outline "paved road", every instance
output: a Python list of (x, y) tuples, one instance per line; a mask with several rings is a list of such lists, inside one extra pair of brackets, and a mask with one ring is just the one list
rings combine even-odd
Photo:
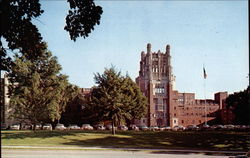
[(228, 156), (212, 156), (201, 154), (193, 154), (170, 153), (172, 154), (166, 153), (156, 153), (137, 151), (122, 151), (100, 150), (54, 150), (48, 149), (50, 150), (40, 149), (2, 149), (1, 153), (2, 158), (219, 158), (228, 158)]

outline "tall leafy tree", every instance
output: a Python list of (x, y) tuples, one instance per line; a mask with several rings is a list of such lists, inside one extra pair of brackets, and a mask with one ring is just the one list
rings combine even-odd
[(57, 62), (57, 58), (53, 56), (51, 52), (47, 50), (46, 44), (41, 51), (41, 55), (35, 59), (30, 59), (25, 55), (21, 54), (16, 54), (14, 59), (14, 63), (9, 74), (10, 79), (12, 84), (10, 88), (10, 92), (11, 96), (10, 104), (12, 108), (12, 116), (17, 119), (24, 121), (28, 121), (33, 124), (40, 123), (49, 120), (55, 121), (60, 119), (61, 114), (64, 110), (67, 103), (73, 96), (77, 90), (77, 88), (69, 84), (67, 80), (67, 76), (60, 74), (61, 66)]
[(82, 118), (83, 116), (83, 111), (82, 107), (84, 104), (84, 99), (82, 94), (80, 93), (82, 92), (78, 92), (76, 96), (70, 101), (66, 107), (64, 112), (62, 114), (60, 122), (64, 124), (64, 125), (75, 124), (79, 125), (80, 126), (84, 123)]
[(145, 114), (146, 110), (146, 103), (147, 105), (146, 99), (141, 93), (139, 89), (135, 83), (127, 76), (125, 77), (121, 76), (121, 72), (117, 72), (113, 66), (109, 69), (105, 69), (104, 73), (102, 74), (97, 73), (94, 78), (96, 83), (98, 86), (93, 88), (91, 95), (90, 102), (90, 107), (95, 117), (100, 119), (98, 120), (108, 120), (112, 122), (112, 134), (116, 134), (115, 133), (114, 125), (118, 125), (126, 120), (130, 120), (136, 118), (141, 118)]
[[(0, 70), (9, 70), (9, 66), (11, 63), (11, 59), (9, 54), (7, 53), (16, 50), (22, 53), (27, 54), (31, 57), (35, 57), (41, 54), (39, 51), (42, 46), (42, 37), (37, 27), (33, 24), (32, 20), (37, 19), (44, 12), (41, 8), (40, 0), (1, 0), (0, 3), (0, 49), (1, 61)], [(96, 24), (100, 24), (100, 20), (102, 12), (103, 12), (101, 6), (96, 6), (93, 0), (67, 0), (70, 8), (66, 17), (66, 24), (64, 28), (69, 34), (71, 39), (75, 41), (79, 37), (87, 37), (91, 32)], [(3, 42), (7, 42), (7, 46), (3, 47)]]
[(246, 90), (229, 95), (230, 96), (226, 99), (227, 107), (227, 108), (233, 110), (231, 111), (235, 114), (235, 118), (234, 122), (235, 124), (244, 125), (250, 125), (250, 86), (248, 86), (248, 88)]
[(148, 103), (146, 98), (141, 91), (135, 82), (127, 75), (124, 79), (123, 84), (124, 85), (123, 93), (128, 96), (127, 104), (130, 108), (131, 119), (126, 120), (129, 121), (136, 119), (139, 119), (143, 117), (144, 117), (147, 107), (146, 109)]

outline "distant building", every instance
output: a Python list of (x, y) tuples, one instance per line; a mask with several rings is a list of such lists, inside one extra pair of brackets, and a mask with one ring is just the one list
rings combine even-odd
[(220, 92), (215, 94), (214, 100), (209, 99), (201, 100), (195, 99), (195, 93), (180, 93), (176, 90), (174, 90), (175, 78), (172, 71), (170, 49), (169, 45), (166, 46), (165, 52), (157, 51), (159, 52), (152, 52), (151, 48), (151, 44), (147, 44), (147, 52), (141, 52), (141, 56), (139, 76), (136, 78), (136, 82), (145, 96), (148, 98), (148, 108), (146, 117), (136, 121), (135, 123), (138, 125), (157, 126), (170, 126), (172, 127), (178, 125), (186, 126), (191, 124), (198, 125), (203, 124), (207, 121), (211, 121), (218, 117), (220, 114), (219, 110), (223, 108), (224, 102), (228, 95), (227, 92)]
[(86, 97), (90, 96), (92, 89), (93, 88), (80, 88), (81, 94)]

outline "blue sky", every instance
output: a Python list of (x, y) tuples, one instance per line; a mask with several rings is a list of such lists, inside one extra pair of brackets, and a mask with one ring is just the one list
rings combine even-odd
[(102, 6), (103, 12), (100, 25), (95, 26), (95, 30), (86, 38), (80, 38), (75, 42), (71, 41), (67, 32), (63, 30), (68, 7), (67, 3), (63, 1), (42, 1), (42, 7), (45, 12), (39, 19), (34, 21), (37, 25), (45, 41), (47, 41), (49, 48), (58, 59), (63, 68), (62, 73), (68, 75), (70, 82), (81, 87), (90, 87), (94, 85), (94, 73), (98, 72), (102, 73), (105, 67), (110, 67), (113, 63), (124, 75), (127, 71), (133, 80), (138, 76), (140, 56), (141, 51), (145, 51), (147, 43), (151, 43), (153, 51), (165, 51), (166, 44), (170, 44), (171, 49), (173, 72), (176, 77), (176, 89), (181, 92), (191, 92), (196, 93), (196, 98), (204, 98), (203, 63), (205, 65), (208, 76), (206, 80), (206, 98), (213, 98), (213, 93), (221, 91), (227, 91), (230, 93), (245, 89), (248, 84), (248, 39), (248, 14), (247, 1), (96, 1), (96, 4)]

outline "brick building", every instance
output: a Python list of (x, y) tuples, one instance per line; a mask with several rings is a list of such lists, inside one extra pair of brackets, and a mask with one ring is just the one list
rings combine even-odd
[(166, 46), (165, 52), (157, 51), (159, 52), (152, 52), (151, 48), (151, 44), (147, 44), (147, 52), (142, 51), (141, 56), (139, 76), (136, 78), (136, 82), (145, 96), (148, 98), (148, 109), (146, 117), (136, 121), (135, 123), (138, 125), (157, 126), (170, 126), (181, 125), (186, 126), (192, 124), (198, 125), (208, 121), (208, 122), (214, 120), (219, 114), (220, 109), (223, 109), (224, 101), (227, 97), (227, 92), (220, 92), (215, 94), (214, 100), (209, 99), (201, 100), (195, 99), (195, 93), (180, 93), (176, 90), (174, 90), (175, 78), (172, 71), (170, 49), (169, 45)]

